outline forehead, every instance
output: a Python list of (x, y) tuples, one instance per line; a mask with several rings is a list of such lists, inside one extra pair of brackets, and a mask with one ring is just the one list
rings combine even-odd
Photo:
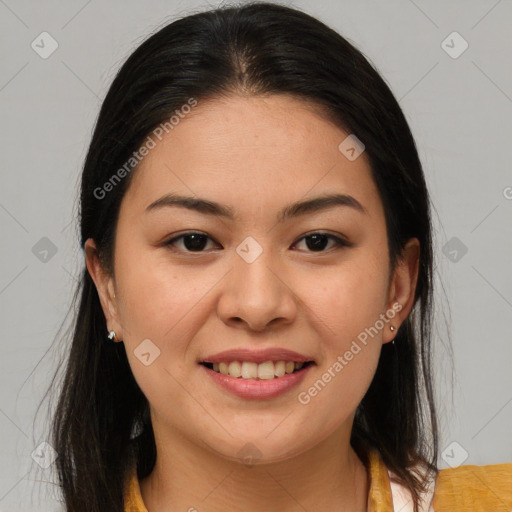
[(242, 207), (252, 214), (275, 205), (277, 209), (283, 204), (305, 197), (336, 192), (354, 195), (372, 213), (376, 214), (381, 205), (371, 174), (367, 156), (364, 152), (352, 162), (340, 151), (339, 146), (350, 134), (327, 119), (318, 105), (286, 95), (249, 97), (233, 96), (201, 101), (174, 126), (158, 138), (152, 137), (156, 144), (140, 162), (123, 202), (130, 204), (134, 212), (141, 212), (152, 202), (167, 192), (176, 192), (205, 197), (232, 205), (236, 211)]

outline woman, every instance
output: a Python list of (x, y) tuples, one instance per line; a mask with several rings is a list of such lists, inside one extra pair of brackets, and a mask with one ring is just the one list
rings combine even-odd
[(83, 169), (81, 196), (81, 244), (86, 255), (74, 336), (53, 428), (59, 477), (68, 511), (130, 511), (307, 510), (384, 511), (511, 510), (512, 464), (437, 471), (438, 431), (430, 363), (433, 265), (429, 196), (413, 138), (400, 107), (386, 84), (359, 51), (329, 27), (301, 12), (277, 5), (258, 3), (195, 14), (171, 23), (147, 39), (122, 66), (103, 103)]

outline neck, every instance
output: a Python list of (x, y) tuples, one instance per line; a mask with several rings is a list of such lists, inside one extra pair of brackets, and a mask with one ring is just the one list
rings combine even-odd
[(283, 461), (249, 466), (225, 459), (206, 447), (199, 446), (175, 432), (160, 428), (153, 422), (157, 452), (156, 464), (151, 474), (140, 482), (141, 493), (145, 506), (152, 512), (196, 511), (207, 512), (219, 512), (227, 510), (251, 512), (259, 512), (263, 510), (278, 510), (282, 512), (301, 510), (331, 510), (335, 512), (366, 512), (369, 489), (366, 469), (350, 445), (350, 428), (338, 430), (317, 445), (301, 454)]

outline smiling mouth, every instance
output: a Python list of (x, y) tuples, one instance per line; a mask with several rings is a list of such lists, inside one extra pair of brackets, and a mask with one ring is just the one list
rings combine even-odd
[(265, 380), (269, 380), (278, 379), (286, 375), (302, 371), (315, 363), (312, 361), (303, 362), (283, 361), (269, 361), (259, 364), (252, 362), (233, 361), (228, 363), (226, 362), (217, 363), (201, 362), (202, 365), (209, 369), (218, 373), (240, 379)]

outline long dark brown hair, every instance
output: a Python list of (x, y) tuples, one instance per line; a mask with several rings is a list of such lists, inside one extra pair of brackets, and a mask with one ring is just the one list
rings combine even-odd
[[(198, 100), (238, 93), (253, 95), (284, 93), (316, 104), (339, 126), (363, 141), (385, 212), (391, 268), (396, 264), (406, 241), (415, 236), (421, 244), (421, 253), (414, 308), (399, 330), (394, 345), (384, 344), (376, 374), (355, 415), (351, 443), (361, 459), (367, 463), (367, 447), (379, 449), (385, 463), (412, 492), (417, 512), (418, 498), (426, 483), (410, 469), (418, 462), (437, 472), (438, 436), (431, 367), (431, 346), (433, 307), (433, 261), (430, 200), (416, 146), (405, 116), (387, 84), (360, 51), (335, 31), (313, 17), (292, 8), (266, 3), (250, 3), (196, 13), (166, 25), (148, 38), (130, 55), (115, 77), (100, 110), (82, 172), (80, 203), (80, 244), (83, 249), (86, 239), (94, 238), (105, 270), (113, 272), (113, 251), (119, 207), (137, 167), (100, 198), (98, 191), (141, 145), (148, 134), (192, 98)], [(147, 400), (132, 375), (123, 343), (108, 344), (106, 322), (95, 286), (84, 263), (73, 304), (74, 317), (71, 339), (67, 340), (66, 358), (62, 361), (63, 377), (57, 380), (59, 397), (52, 419), (51, 443), (58, 453), (56, 468), (67, 512), (123, 512), (123, 484), (129, 465), (135, 461), (140, 480), (152, 472), (157, 454)]]

